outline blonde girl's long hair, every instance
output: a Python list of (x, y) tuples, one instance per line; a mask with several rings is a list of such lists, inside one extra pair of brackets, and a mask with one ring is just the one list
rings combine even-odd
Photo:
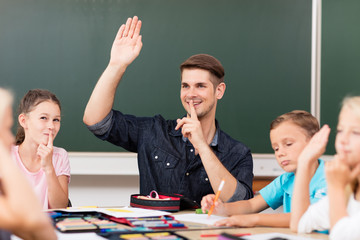
[(3, 120), (6, 108), (12, 105), (13, 97), (11, 92), (3, 88), (0, 88), (0, 125), (1, 125)]
[[(356, 115), (360, 118), (360, 96), (354, 96), (350, 97), (348, 96), (347, 98), (346, 96), (342, 102), (342, 110), (343, 108), (347, 108), (349, 109)], [(356, 193), (355, 192), (359, 185), (358, 179), (354, 179), (346, 188), (347, 197), (349, 198), (352, 193)], [(359, 160), (360, 162), (360, 159)]]

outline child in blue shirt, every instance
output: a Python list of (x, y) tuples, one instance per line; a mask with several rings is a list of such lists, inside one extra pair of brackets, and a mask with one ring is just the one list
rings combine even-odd
[[(252, 199), (239, 201), (231, 203), (224, 203), (219, 200), (215, 203), (214, 214), (232, 216), (229, 218), (218, 221), (214, 225), (238, 226), (247, 227), (260, 226), (289, 227), (290, 217), (291, 201), (297, 166), (297, 161), (300, 154), (315, 133), (319, 131), (319, 124), (316, 118), (306, 111), (302, 111), (296, 110), (282, 115), (273, 120), (270, 126), (270, 138), (272, 147), (275, 153), (276, 160), (286, 173), (278, 177), (267, 186), (260, 190), (259, 194)], [(324, 172), (324, 163), (321, 159), (313, 162), (309, 169), (314, 175), (311, 181), (309, 193), (311, 203), (314, 203), (326, 195), (326, 182)], [(211, 194), (203, 197), (201, 204), (203, 211), (210, 209), (215, 196)], [(274, 214), (260, 214), (258, 213), (270, 207), (275, 209), (283, 205), (284, 207), (284, 213)]]

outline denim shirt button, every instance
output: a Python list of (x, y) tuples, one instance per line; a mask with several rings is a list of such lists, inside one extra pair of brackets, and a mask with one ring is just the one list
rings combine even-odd
[(155, 156), (155, 159), (158, 159), (158, 156)]
[(193, 149), (190, 149), (190, 152), (193, 152)]
[(208, 181), (208, 178), (205, 178), (205, 181)]
[(186, 176), (189, 176), (191, 174), (188, 172), (187, 171)]
[(170, 166), (170, 163), (166, 163), (167, 166)]

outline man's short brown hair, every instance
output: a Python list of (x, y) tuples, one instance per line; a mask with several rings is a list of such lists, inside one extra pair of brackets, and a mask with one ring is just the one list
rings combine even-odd
[(214, 77), (212, 81), (214, 87), (218, 86), (221, 82), (224, 82), (224, 78), (225, 72), (223, 67), (219, 60), (212, 56), (207, 54), (198, 54), (190, 57), (181, 64), (180, 67), (181, 73), (182, 73), (184, 69), (201, 69), (209, 71)]

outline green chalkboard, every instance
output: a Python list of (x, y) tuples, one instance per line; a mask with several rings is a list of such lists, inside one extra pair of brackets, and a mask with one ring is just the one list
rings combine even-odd
[(360, 95), (360, 30), (359, 26), (360, 20), (360, 1), (354, 0), (345, 0), (341, 2), (334, 0), (323, 1), (322, 24), (322, 53), (321, 86), (321, 115), (320, 119), (322, 124), (329, 124), (332, 129), (326, 153), (331, 154), (335, 153), (334, 145), (339, 112), (342, 99), (346, 96)]
[(29, 88), (46, 88), (57, 94), (63, 105), (61, 130), (55, 141), (55, 145), (63, 147), (69, 151), (124, 151), (116, 147), (97, 139), (88, 131), (82, 122), (82, 117), (85, 106), (95, 84), (108, 62), (111, 45), (118, 28), (130, 16), (137, 15), (143, 22), (143, 48), (141, 54), (128, 69), (119, 88), (114, 107), (127, 113), (139, 116), (152, 116), (160, 113), (166, 118), (180, 118), (184, 113), (179, 97), (180, 87), (179, 65), (189, 56), (199, 53), (208, 53), (218, 58), (225, 66), (227, 89), (225, 95), (218, 106), (217, 115), (221, 128), (237, 139), (248, 145), (254, 153), (271, 153), (268, 130), (271, 120), (282, 113), (296, 109), (310, 110), (311, 26), (311, 0), (109, 0), (0, 0), (0, 73), (1, 85), (14, 89), (18, 100)]

